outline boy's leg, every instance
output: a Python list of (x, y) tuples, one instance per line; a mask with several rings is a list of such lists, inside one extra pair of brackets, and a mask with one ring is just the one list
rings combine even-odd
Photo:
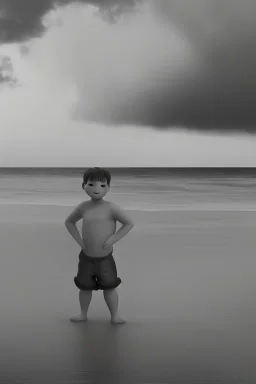
[(79, 293), (79, 300), (81, 309), (81, 313), (77, 315), (74, 315), (70, 317), (70, 320), (76, 322), (82, 321), (86, 321), (87, 319), (87, 314), (89, 306), (91, 301), (92, 295), (92, 290), (88, 290), (84, 291), (80, 290)]
[(121, 324), (125, 322), (118, 314), (118, 295), (116, 289), (107, 289), (103, 291), (105, 301), (109, 309), (111, 316), (111, 322), (115, 324)]

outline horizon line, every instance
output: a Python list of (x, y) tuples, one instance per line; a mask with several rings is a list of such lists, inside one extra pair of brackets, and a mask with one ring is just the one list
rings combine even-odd
[[(172, 169), (176, 170), (178, 169), (182, 170), (189, 169), (256, 169), (256, 166), (186, 166), (182, 167), (168, 166), (122, 166), (118, 167), (114, 166), (102, 166), (99, 168), (120, 169)], [(92, 168), (92, 166), (73, 166), (69, 167), (65, 166), (22, 166), (11, 166), (1, 167), (0, 165), (0, 169), (83, 169)]]

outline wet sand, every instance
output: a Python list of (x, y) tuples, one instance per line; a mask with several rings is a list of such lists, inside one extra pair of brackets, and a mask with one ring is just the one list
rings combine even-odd
[(74, 324), (69, 322), (69, 316), (79, 311), (78, 292), (72, 281), (77, 269), (79, 248), (66, 230), (63, 223), (70, 209), (65, 207), (47, 206), (17, 206), (0, 205), (0, 236), (1, 258), (0, 279), (1, 301), (0, 332), (0, 382), (39, 383), (114, 383), (220, 383), (256, 383), (256, 371), (253, 358), (256, 354), (255, 332), (256, 312), (255, 305), (256, 283), (255, 279), (256, 261), (255, 255), (256, 243), (256, 212), (178, 212), (130, 212), (136, 225), (131, 233), (114, 246), (114, 254), (119, 274), (123, 282), (118, 289), (120, 300), (120, 313), (127, 319), (127, 324), (120, 326), (111, 325), (108, 311), (101, 292), (94, 292), (86, 324)]

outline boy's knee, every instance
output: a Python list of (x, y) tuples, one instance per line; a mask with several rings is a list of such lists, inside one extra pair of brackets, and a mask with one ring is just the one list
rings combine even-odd
[(79, 293), (83, 295), (87, 295), (92, 294), (93, 289), (92, 291), (92, 289), (88, 289), (84, 290), (80, 289), (79, 292)]

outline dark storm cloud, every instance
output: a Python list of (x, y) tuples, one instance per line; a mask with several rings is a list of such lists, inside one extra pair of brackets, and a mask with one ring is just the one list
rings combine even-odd
[[(78, 108), (77, 115), (98, 122), (112, 124), (127, 124), (153, 127), (162, 130), (179, 127), (196, 130), (223, 132), (241, 132), (256, 133), (256, 28), (256, 1), (248, 0), (158, 0), (153, 2), (154, 10), (156, 17), (160, 17), (161, 21), (173, 29), (166, 28), (166, 43), (170, 38), (174, 27), (188, 41), (198, 64), (182, 70), (174, 80), (171, 64), (175, 57), (170, 57), (170, 70), (166, 69), (163, 82), (152, 79), (152, 86), (148, 83), (141, 89), (136, 89), (131, 97), (115, 97), (115, 106), (110, 98), (83, 115), (83, 105)], [(109, 94), (114, 93), (109, 89)]]
[(45, 28), (42, 22), (43, 17), (51, 10), (55, 7), (62, 6), (72, 3), (92, 4), (100, 7), (103, 11), (107, 9), (113, 9), (114, 12), (118, 13), (122, 8), (133, 4), (135, 0), (56, 0), (58, 1), (50, 0), (1, 0), (0, 5), (0, 43), (11, 43), (22, 42), (35, 37), (40, 37), (44, 33)]

